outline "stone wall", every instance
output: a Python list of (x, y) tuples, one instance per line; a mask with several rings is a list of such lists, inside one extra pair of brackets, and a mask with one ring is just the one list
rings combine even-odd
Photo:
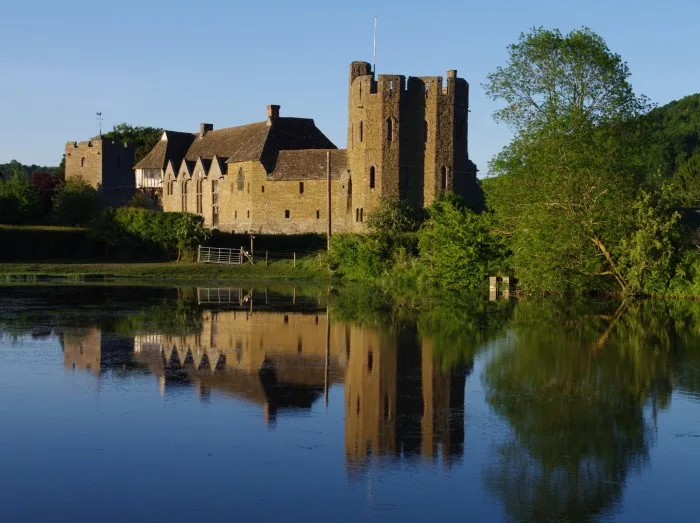
[(133, 170), (134, 162), (134, 148), (130, 145), (117, 143), (98, 137), (91, 140), (82, 142), (67, 142), (65, 152), (65, 173), (66, 179), (81, 177), (99, 191), (101, 203), (107, 206), (120, 206), (129, 201), (135, 191), (135, 179)]

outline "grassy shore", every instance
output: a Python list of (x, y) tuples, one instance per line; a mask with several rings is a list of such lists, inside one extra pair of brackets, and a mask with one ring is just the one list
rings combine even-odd
[(238, 265), (229, 265), (167, 262), (163, 263), (60, 263), (45, 262), (37, 263), (0, 263), (0, 281), (9, 282), (58, 280), (75, 281), (118, 281), (122, 280), (141, 281), (214, 282), (246, 279), (257, 280), (330, 280), (330, 274), (321, 258), (299, 258), (295, 264), (290, 260), (272, 262), (267, 266), (263, 263)]

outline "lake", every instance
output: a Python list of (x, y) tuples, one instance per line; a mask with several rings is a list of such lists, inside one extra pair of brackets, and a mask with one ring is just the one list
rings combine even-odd
[(700, 303), (676, 301), (572, 301), (552, 299), (497, 300), (460, 296), (414, 300), (360, 290), (250, 284), (231, 287), (169, 288), (72, 285), (0, 287), (0, 520), (4, 522), (136, 522), (249, 521), (253, 522), (574, 521), (698, 521), (700, 482)]

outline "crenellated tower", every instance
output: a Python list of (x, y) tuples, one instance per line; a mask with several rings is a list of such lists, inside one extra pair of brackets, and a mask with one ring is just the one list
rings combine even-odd
[(441, 191), (455, 191), (475, 208), (480, 206), (481, 194), (476, 181), (476, 169), (468, 157), (468, 83), (453, 70), (447, 71), (447, 81), (444, 87), (442, 77), (405, 77), (401, 75), (380, 75), (376, 78), (368, 62), (353, 62), (350, 67), (348, 135), (348, 156), (352, 179), (348, 208), (353, 208), (355, 229), (363, 229), (366, 216), (376, 207), (380, 197), (398, 197), (409, 201), (419, 207), (428, 207)]

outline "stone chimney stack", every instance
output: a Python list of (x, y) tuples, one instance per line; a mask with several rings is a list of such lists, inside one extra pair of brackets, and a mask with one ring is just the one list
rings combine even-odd
[(280, 107), (280, 105), (268, 105), (267, 108), (268, 123), (269, 123), (273, 120), (279, 117)]
[(205, 136), (209, 131), (213, 131), (213, 124), (205, 123), (200, 123), (200, 132), (199, 134), (200, 138)]
[(447, 70), (447, 78), (457, 78), (457, 70)]

